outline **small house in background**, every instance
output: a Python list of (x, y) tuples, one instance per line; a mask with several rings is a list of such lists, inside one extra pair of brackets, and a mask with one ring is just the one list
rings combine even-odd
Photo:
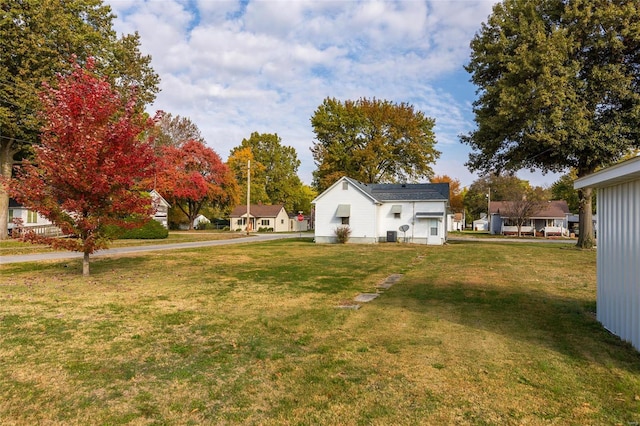
[[(548, 236), (562, 236), (569, 237), (569, 218), (571, 215), (566, 201), (562, 200), (547, 201), (542, 208), (529, 218), (521, 228), (521, 233), (525, 235), (550, 237)], [(517, 235), (518, 231), (517, 223), (508, 217), (509, 205), (510, 201), (491, 201), (490, 206), (490, 230), (491, 234)]]
[(448, 230), (449, 232), (456, 231), (463, 231), (464, 229), (464, 223), (465, 219), (463, 213), (450, 213), (448, 219)]
[(39, 235), (46, 236), (54, 236), (61, 235), (60, 229), (47, 219), (36, 212), (28, 209), (10, 197), (9, 201), (8, 212), (8, 219), (7, 228), (10, 235), (13, 235), (14, 228), (18, 228), (17, 222), (24, 230), (29, 230), (34, 232)]
[(211, 222), (208, 218), (201, 214), (194, 219), (193, 223), (193, 227), (194, 229), (198, 229), (201, 225), (205, 225), (211, 223)]
[(170, 205), (161, 195), (161, 194), (154, 189), (150, 191), (150, 194), (155, 211), (153, 219), (159, 222), (166, 228), (168, 228), (168, 213)]
[(472, 229), (475, 231), (489, 231), (489, 222), (487, 218), (486, 214), (482, 213), (480, 219), (474, 220), (472, 224)]
[(310, 228), (310, 220), (308, 216), (301, 214), (290, 214), (289, 217), (289, 232), (307, 232)]
[[(579, 214), (572, 214), (568, 216), (569, 229), (572, 236), (578, 236), (579, 232)], [(595, 212), (592, 216), (592, 225), (597, 238), (597, 231), (598, 223), (597, 216), (598, 216)]]
[(633, 345), (636, 349), (640, 350), (640, 263), (637, 258), (640, 251), (640, 156), (576, 180), (574, 184), (575, 189), (590, 188), (597, 190), (597, 208), (599, 220), (597, 240), (597, 318), (605, 328)]
[(250, 230), (254, 231), (267, 230), (275, 232), (285, 232), (289, 231), (289, 217), (283, 205), (267, 205), (258, 204), (249, 206), (249, 218), (247, 219), (247, 205), (236, 206), (230, 214), (230, 229), (235, 230), (246, 231), (248, 219), (250, 226)]
[(446, 241), (449, 203), (449, 183), (409, 184), (365, 184), (344, 176), (312, 201), (315, 206), (315, 242), (320, 243), (332, 243), (337, 241), (336, 229), (342, 226), (348, 226), (352, 231), (348, 242), (359, 243), (373, 243), (403, 241), (422, 244), (441, 245)]
[[(57, 236), (62, 234), (59, 228), (46, 218), (34, 211), (29, 210), (14, 199), (10, 199), (9, 202), (8, 228), (9, 234), (13, 234), (13, 229), (16, 228), (16, 222), (20, 222), (23, 229), (27, 229), (43, 236)], [(150, 195), (154, 209), (153, 219), (159, 222), (166, 228), (168, 228), (168, 211), (170, 204), (155, 190), (151, 190)]]

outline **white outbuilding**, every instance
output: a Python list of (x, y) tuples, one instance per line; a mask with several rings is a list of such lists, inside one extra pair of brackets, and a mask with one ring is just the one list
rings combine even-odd
[(597, 319), (610, 331), (640, 350), (640, 171), (640, 156), (576, 180), (573, 186), (577, 189), (590, 187), (597, 190), (598, 233), (597, 238)]

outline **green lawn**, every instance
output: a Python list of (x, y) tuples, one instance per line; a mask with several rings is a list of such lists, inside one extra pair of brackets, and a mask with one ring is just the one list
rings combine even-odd
[[(391, 244), (367, 245), (315, 245), (305, 238), (261, 243), (91, 260), (92, 277), (83, 280), (78, 261), (5, 265), (0, 270), (0, 423), (22, 425), (45, 424), (169, 424), (343, 425), (480, 424), (634, 424), (640, 421), (640, 354), (604, 330), (595, 319), (595, 252), (575, 250), (571, 245), (461, 242), (438, 247)], [(403, 274), (401, 281), (357, 311), (335, 307), (362, 292), (375, 292), (375, 286), (391, 274)]]

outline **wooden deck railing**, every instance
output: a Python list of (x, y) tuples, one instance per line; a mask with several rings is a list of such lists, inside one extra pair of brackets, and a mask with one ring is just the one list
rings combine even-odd
[(34, 232), (36, 235), (48, 237), (57, 237), (63, 235), (61, 231), (57, 226), (49, 224), (50, 225), (23, 226), (25, 227), (14, 228), (10, 231), (13, 238), (17, 238), (21, 236), (24, 232)]

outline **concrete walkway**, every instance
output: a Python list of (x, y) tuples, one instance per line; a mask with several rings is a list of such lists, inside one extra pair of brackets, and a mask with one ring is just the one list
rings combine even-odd
[[(155, 251), (187, 249), (194, 248), (216, 246), (223, 245), (242, 244), (290, 238), (298, 238), (298, 234), (277, 234), (255, 234), (247, 237), (219, 240), (176, 243), (126, 247), (101, 250), (91, 254), (92, 258), (99, 257)], [(4, 264), (28, 262), (82, 258), (84, 254), (77, 252), (65, 251), (18, 255), (0, 256), (0, 265)]]

